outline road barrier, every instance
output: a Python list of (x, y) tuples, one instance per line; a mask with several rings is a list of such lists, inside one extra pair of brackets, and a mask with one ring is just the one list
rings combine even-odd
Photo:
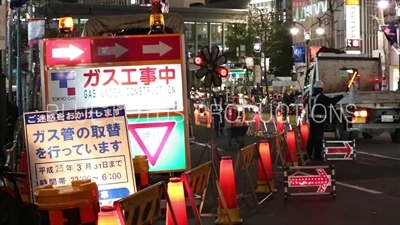
[[(162, 215), (161, 210), (161, 201), (162, 197), (165, 197), (167, 205), (167, 207), (171, 207), (171, 202), (168, 194), (166, 190), (166, 186), (164, 182), (159, 182), (157, 183), (137, 192), (119, 200), (114, 202), (114, 206), (116, 210), (123, 213), (124, 222), (120, 225), (128, 225), (132, 224), (139, 225), (144, 225), (151, 224), (156, 221)], [(172, 208), (170, 211), (172, 219), (178, 225), (176, 215)]]
[(354, 138), (352, 141), (328, 141), (324, 140), (323, 146), (324, 152), (323, 150), (324, 159), (325, 161), (330, 160), (351, 160), (356, 161), (356, 155), (357, 157), (356, 150), (356, 142)]
[[(289, 167), (285, 167), (284, 176), (284, 182), (285, 186), (284, 188), (285, 200), (293, 196), (302, 196), (325, 195), (330, 195), (336, 198), (335, 173), (335, 169), (333, 164), (329, 166), (307, 166)], [(313, 174), (301, 172), (305, 170), (314, 171)], [(327, 170), (331, 170), (328, 175)], [(294, 173), (289, 173), (292, 171), (297, 171)]]
[[(272, 170), (271, 160), (269, 155), (264, 154), (264, 157), (261, 156), (257, 143), (254, 143), (243, 148), (239, 150), (236, 161), (235, 170), (235, 176), (238, 176), (239, 172), (243, 171), (246, 178), (243, 184), (243, 191), (238, 196), (238, 200), (247, 199), (251, 199), (244, 202), (240, 207), (240, 209), (252, 201), (256, 206), (257, 210), (259, 210), (262, 203), (266, 201), (269, 197), (273, 197), (272, 193), (274, 192)], [(255, 190), (250, 173), (250, 168), (254, 163), (254, 159), (257, 154), (258, 158), (258, 177), (261, 178), (257, 180), (257, 186)], [(256, 193), (268, 194), (267, 195), (259, 202)], [(268, 174), (266, 167), (268, 164), (269, 161), (269, 167), (272, 173)], [(265, 149), (267, 142), (262, 143), (263, 150), (269, 150), (269, 148)]]
[[(214, 165), (212, 161), (209, 161), (205, 163), (185, 172), (181, 176), (181, 180), (183, 181), (185, 190), (188, 196), (189, 201), (191, 206), (194, 217), (196, 221), (196, 225), (201, 225), (201, 217), (214, 217), (225, 218), (228, 224), (233, 222), (228, 211), (224, 195), (222, 193), (220, 182), (218, 179), (218, 175), (215, 169)], [(203, 210), (206, 197), (210, 180), (212, 185), (212, 192), (214, 187), (217, 189), (220, 207), (217, 213), (204, 213)], [(198, 207), (196, 207), (194, 196), (196, 195), (200, 195), (200, 202)], [(215, 197), (213, 192), (213, 197)]]

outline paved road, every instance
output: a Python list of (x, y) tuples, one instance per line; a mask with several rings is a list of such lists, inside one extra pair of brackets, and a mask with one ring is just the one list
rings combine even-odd
[[(337, 196), (335, 200), (329, 197), (296, 197), (284, 202), (282, 176), (277, 178), (276, 184), (277, 192), (274, 199), (263, 204), (261, 211), (256, 214), (253, 208), (245, 207), (241, 214), (245, 224), (252, 225), (270, 224), (281, 225), (314, 225), (320, 224), (345, 225), (349, 224), (366, 225), (373, 225), (378, 224), (385, 225), (400, 224), (400, 219), (398, 215), (400, 208), (400, 145), (392, 143), (388, 134), (384, 134), (371, 140), (361, 138), (357, 140), (357, 148), (358, 154), (356, 162), (348, 161), (319, 162), (316, 164), (334, 164), (336, 168)], [(213, 131), (201, 126), (194, 127), (196, 144), (191, 147), (192, 167), (198, 161), (204, 148), (203, 144), (210, 140)], [(229, 155), (236, 158), (237, 148), (228, 149), (227, 136), (215, 138), (214, 141), (218, 148), (220, 155)], [(258, 142), (261, 138), (247, 137), (247, 144)], [(243, 183), (244, 176), (240, 175), (237, 180), (238, 191)], [(256, 173), (256, 168), (252, 168), (251, 172), (255, 181)], [(204, 224), (212, 224), (212, 220), (205, 220)], [(334, 136), (328, 133), (325, 138), (329, 139)], [(203, 163), (208, 159), (202, 158)]]

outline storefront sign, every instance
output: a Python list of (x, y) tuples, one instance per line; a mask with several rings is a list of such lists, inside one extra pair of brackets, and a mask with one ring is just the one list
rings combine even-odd
[(70, 185), (72, 181), (90, 179), (98, 184), (100, 203), (109, 205), (115, 200), (125, 197), (135, 192), (135, 183), (131, 155), (129, 149), (130, 145), (127, 132), (125, 108), (121, 106), (109, 106), (111, 107), (94, 108), (58, 111), (47, 111), (28, 113), (24, 114), (27, 147), (31, 190), (35, 190), (37, 186), (49, 184), (55, 186)]
[(298, 21), (299, 22), (304, 21), (308, 18), (315, 18), (324, 13), (327, 11), (327, 1), (320, 1), (316, 3), (312, 4), (309, 4), (309, 1), (298, 0), (293, 2), (294, 6), (293, 11), (293, 17), (294, 21)]
[(185, 132), (184, 115), (170, 115), (168, 116), (163, 116), (151, 118), (128, 118), (128, 128), (131, 140), (131, 155), (147, 155), (150, 166), (150, 172), (157, 172), (180, 171), (186, 168), (187, 158), (185, 140)]
[(360, 6), (358, 5), (346, 5), (346, 39), (351, 39), (353, 40), (358, 39), (359, 41), (360, 37)]

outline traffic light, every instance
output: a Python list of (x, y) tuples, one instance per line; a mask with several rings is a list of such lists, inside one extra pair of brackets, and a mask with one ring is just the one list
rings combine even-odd
[(296, 72), (292, 72), (291, 79), (293, 81), (297, 81), (297, 73)]

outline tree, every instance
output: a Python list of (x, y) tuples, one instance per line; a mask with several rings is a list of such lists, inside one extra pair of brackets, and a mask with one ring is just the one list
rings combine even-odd
[(260, 36), (262, 43), (261, 50), (267, 58), (270, 58), (270, 68), (269, 73), (279, 76), (289, 76), (293, 64), (292, 60), (291, 37), (289, 34), (290, 22), (283, 21), (279, 14), (272, 12), (267, 12), (266, 10), (253, 7), (249, 9), (246, 24), (229, 24), (228, 33), (226, 37), (226, 44), (229, 49), (228, 56), (229, 60), (237, 61), (236, 50), (241, 45), (246, 45), (246, 56), (256, 56), (253, 50), (253, 43), (256, 36)]
[(335, 33), (340, 30), (336, 29), (335, 24), (338, 22), (337, 17), (339, 11), (340, 13), (343, 9), (344, 1), (334, 0), (327, 0), (326, 5), (327, 3), (327, 11), (322, 15), (321, 20), (322, 21), (324, 25), (329, 27), (329, 37), (326, 33), (325, 37), (329, 47), (334, 48), (338, 48), (338, 46), (336, 46), (336, 37), (339, 36)]

